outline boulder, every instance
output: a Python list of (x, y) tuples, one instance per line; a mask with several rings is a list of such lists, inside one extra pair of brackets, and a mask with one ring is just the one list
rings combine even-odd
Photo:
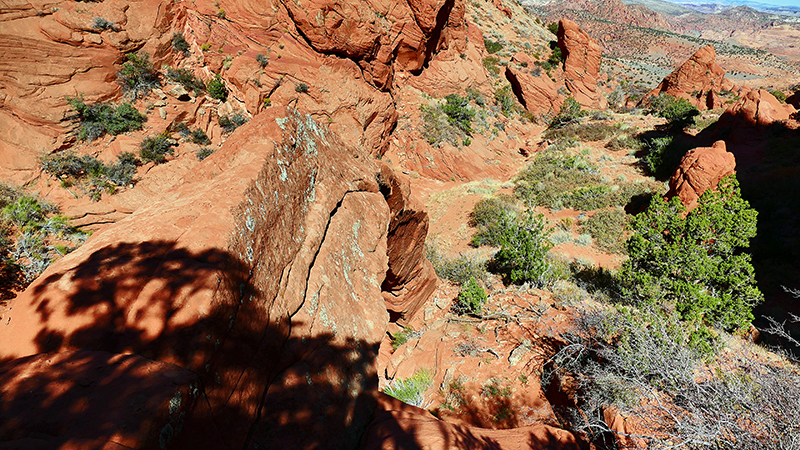
[[(374, 362), (389, 319), (381, 290), (393, 293), (392, 309), (411, 315), (436, 277), (422, 255), (427, 219), (389, 169), (379, 167), (366, 153), (345, 146), (336, 135), (313, 121), (308, 115), (273, 107), (239, 129), (220, 148), (169, 189), (125, 219), (92, 236), (85, 244), (48, 268), (27, 290), (11, 301), (0, 322), (0, 361), (11, 361), (41, 353), (58, 354), (86, 351), (136, 355), (199, 377), (199, 395), (206, 399), (213, 427), (205, 427), (210, 436), (202, 447), (275, 448), (354, 447), (373, 412), (377, 378)], [(51, 426), (66, 427), (68, 417), (53, 416), (40, 427), (14, 437), (37, 437)], [(43, 388), (32, 393), (45, 405), (56, 394)], [(96, 400), (112, 405), (115, 397), (108, 392)], [(130, 417), (112, 408), (108, 417)], [(106, 439), (88, 432), (83, 438)]]
[(564, 101), (564, 97), (559, 94), (556, 84), (544, 73), (542, 73), (540, 68), (523, 67), (515, 67), (510, 65), (506, 67), (505, 75), (511, 86), (513, 91), (520, 102), (528, 111), (540, 116), (548, 116), (552, 117), (558, 113)]
[(606, 100), (598, 86), (599, 71), (602, 51), (600, 45), (585, 32), (573, 21), (566, 19), (560, 19), (557, 35), (557, 44), (564, 57), (564, 79), (566, 87), (578, 103), (584, 107), (596, 109), (605, 109), (608, 105)]
[(670, 179), (669, 183), (670, 189), (667, 195), (668, 199), (677, 195), (688, 211), (694, 209), (697, 205), (699, 198), (706, 190), (715, 188), (723, 178), (734, 173), (736, 162), (734, 155), (726, 150), (725, 141), (717, 141), (710, 147), (699, 147), (688, 152), (682, 159), (679, 166)]
[(655, 89), (646, 95), (642, 102), (646, 102), (649, 98), (663, 93), (676, 97), (687, 99), (700, 110), (710, 109), (721, 107), (722, 103), (718, 96), (713, 95), (730, 86), (724, 77), (726, 72), (715, 62), (716, 54), (714, 46), (710, 44), (698, 50), (685, 62), (666, 77), (662, 81)]
[(720, 118), (718, 129), (763, 128), (776, 122), (789, 119), (796, 110), (792, 105), (782, 103), (766, 90), (756, 89), (746, 93), (736, 102), (730, 106)]

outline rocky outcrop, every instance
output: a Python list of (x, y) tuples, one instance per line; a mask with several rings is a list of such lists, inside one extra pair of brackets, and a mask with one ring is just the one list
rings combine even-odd
[(506, 69), (505, 74), (506, 78), (509, 82), (515, 95), (525, 109), (539, 116), (553, 116), (557, 114), (564, 100), (563, 96), (559, 95), (555, 83), (545, 74), (539, 73), (539, 76), (535, 76), (535, 74), (524, 68), (512, 67), (510, 64)]
[(687, 99), (700, 110), (711, 109), (719, 107), (723, 104), (715, 94), (722, 90), (729, 85), (724, 78), (725, 72), (716, 62), (716, 53), (713, 45), (709, 45), (698, 50), (685, 62), (662, 80), (660, 84), (644, 98), (642, 102), (647, 102), (649, 98), (663, 93), (676, 97)]
[[(428, 217), (409, 200), (401, 182), (386, 168), (381, 169), (363, 152), (345, 146), (336, 135), (304, 115), (274, 107), (238, 130), (221, 148), (160, 197), (113, 226), (93, 236), (85, 245), (53, 265), (9, 305), (0, 325), (0, 359), (7, 362), (2, 373), (51, 373), (44, 365), (76, 367), (84, 363), (112, 373), (125, 353), (137, 368), (119, 389), (98, 391), (92, 398), (79, 395), (96, 378), (64, 375), (63, 390), (50, 390), (51, 383), (11, 383), (3, 392), (3, 405), (18, 405), (25, 394), (31, 409), (43, 410), (60, 398), (59, 414), (12, 436), (20, 442), (45, 434), (56, 441), (76, 437), (121, 443), (161, 437), (160, 431), (170, 424), (176, 448), (198, 448), (192, 436), (204, 436), (202, 448), (231, 448), (305, 448), (317, 446), (354, 447), (372, 414), (377, 383), (374, 360), (389, 319), (381, 290), (393, 292), (391, 308), (411, 314), (435, 276), (421, 254)], [(94, 428), (78, 436), (69, 427), (86, 411), (95, 411), (109, 404), (103, 423), (116, 430), (112, 438)], [(131, 392), (152, 381), (151, 395), (141, 410), (112, 407), (125, 399), (111, 394)], [(177, 391), (182, 399), (204, 398), (173, 407)], [(158, 442), (149, 441), (136, 448), (157, 448)], [(159, 381), (162, 373), (172, 384)]]
[(575, 99), (584, 107), (596, 109), (604, 109), (608, 106), (605, 98), (597, 85), (602, 51), (598, 43), (579, 27), (575, 22), (563, 18), (559, 23), (557, 35), (559, 47), (564, 57), (564, 79), (566, 87)]
[(758, 89), (749, 91), (736, 102), (730, 106), (720, 118), (717, 129), (742, 129), (763, 128), (776, 122), (789, 119), (796, 110), (793, 106), (781, 103), (772, 94), (765, 90)]
[(677, 195), (688, 211), (695, 208), (701, 195), (709, 189), (715, 188), (723, 178), (734, 173), (736, 162), (734, 155), (726, 150), (725, 141), (717, 141), (710, 147), (701, 147), (691, 150), (683, 157), (679, 166), (670, 179), (669, 183), (670, 189), (666, 197), (672, 198)]
[(443, 450), (457, 448), (504, 450), (524, 449), (565, 450), (581, 448), (572, 434), (566, 431), (545, 425), (522, 427), (511, 430), (494, 430), (453, 424), (442, 422), (425, 410), (406, 404), (381, 394), (373, 422), (369, 426), (360, 445), (360, 450), (396, 450), (410, 448), (424, 448), (434, 450)]

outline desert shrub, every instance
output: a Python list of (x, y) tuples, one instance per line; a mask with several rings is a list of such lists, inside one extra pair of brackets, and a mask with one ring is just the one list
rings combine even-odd
[(625, 441), (626, 435), (609, 427), (604, 418), (609, 409), (617, 410), (624, 417), (634, 417), (637, 425), (635, 439), (653, 449), (686, 448), (797, 450), (800, 446), (796, 438), (800, 432), (800, 373), (797, 367), (787, 362), (770, 362), (752, 344), (736, 343), (717, 355), (713, 351), (720, 344), (692, 345), (693, 341), (719, 340), (711, 330), (700, 331), (682, 324), (677, 317), (648, 310), (611, 310), (595, 311), (581, 310), (574, 329), (561, 335), (567, 344), (550, 358), (542, 377), (542, 386), (553, 385), (558, 379), (572, 378), (577, 408), (561, 416), (566, 427), (597, 443), (612, 433)]
[(499, 76), (501, 70), (499, 65), (500, 59), (495, 56), (489, 56), (481, 60), (484, 66), (491, 75), (495, 76)]
[(139, 156), (144, 163), (151, 162), (158, 164), (166, 162), (166, 156), (175, 154), (172, 147), (179, 145), (170, 136), (168, 133), (162, 133), (158, 135), (147, 137), (140, 143)]
[(581, 105), (572, 97), (568, 97), (565, 101), (557, 115), (553, 118), (549, 124), (549, 128), (557, 128), (562, 127), (571, 123), (578, 122), (586, 113), (581, 109)]
[(617, 136), (611, 139), (606, 143), (605, 148), (613, 151), (617, 151), (625, 149), (637, 151), (642, 149), (642, 143), (637, 139), (628, 134), (622, 134), (624, 135)]
[(299, 93), (306, 93), (309, 91), (309, 87), (308, 84), (304, 83), (301, 83), (295, 86), (295, 91)]
[(445, 97), (446, 102), (442, 106), (442, 110), (447, 117), (449, 122), (466, 133), (471, 133), (472, 131), (471, 123), (475, 115), (475, 111), (469, 106), (469, 99), (465, 97), (461, 97), (456, 94), (450, 94)]
[(35, 198), (26, 196), (6, 206), (2, 210), (4, 218), (8, 220), (21, 229), (32, 226), (37, 228), (45, 218), (45, 208)]
[(137, 168), (140, 163), (139, 159), (132, 152), (124, 152), (118, 156), (118, 161), (114, 164), (104, 168), (104, 173), (107, 179), (112, 183), (119, 186), (125, 186), (131, 184)]
[(131, 53), (127, 55), (127, 61), (123, 64), (121, 69), (117, 74), (117, 80), (126, 94), (132, 96), (134, 99), (145, 96), (154, 88), (160, 87), (160, 83), (158, 79), (158, 74), (149, 58), (150, 55), (145, 51), (140, 53)]
[(495, 102), (500, 108), (504, 115), (509, 116), (518, 111), (517, 101), (516, 97), (513, 93), (510, 84), (503, 87), (496, 89), (494, 93)]
[(436, 273), (440, 278), (448, 280), (463, 286), (470, 278), (474, 278), (486, 284), (488, 274), (486, 270), (486, 261), (464, 255), (460, 255), (456, 258), (450, 258), (440, 252), (436, 245), (430, 244), (426, 246), (426, 257), (432, 264)]
[(503, 45), (502, 43), (494, 41), (484, 38), (484, 44), (486, 49), (488, 53), (493, 54), (498, 52), (502, 50), (504, 46)]
[(482, 107), (486, 107), (486, 101), (483, 95), (476, 89), (469, 87), (466, 90), (467, 97), (470, 101), (474, 101), (478, 106)]
[(648, 209), (633, 218), (630, 227), (633, 233), (626, 244), (630, 258), (622, 266), (620, 274), (624, 294), (637, 304), (666, 305), (675, 309), (683, 320), (698, 322), (730, 330), (747, 327), (753, 319), (752, 308), (762, 300), (763, 296), (756, 286), (750, 254), (743, 252), (755, 235), (757, 214), (741, 196), (735, 176), (729, 176), (722, 180), (717, 189), (707, 191), (702, 195), (696, 208), (687, 213), (679, 198), (675, 197), (668, 202), (659, 196), (654, 197)]
[(536, 216), (532, 210), (528, 210), (525, 214), (515, 219), (507, 217), (503, 219), (505, 223), (501, 225), (504, 231), (500, 238), (501, 249), (494, 256), (495, 267), (512, 283), (529, 282), (542, 286), (546, 285), (550, 280), (551, 265), (547, 257), (547, 253), (551, 247), (548, 239), (550, 231), (545, 229), (545, 218), (540, 214)]
[(551, 67), (556, 67), (562, 64), (565, 60), (565, 56), (561, 50), (558, 46), (553, 46), (552, 51), (547, 61)]
[(196, 155), (199, 161), (202, 161), (209, 156), (215, 152), (216, 151), (207, 147), (204, 147), (197, 150)]
[(390, 338), (392, 346), (395, 350), (410, 340), (421, 336), (421, 333), (416, 331), (410, 326), (406, 326), (401, 330), (397, 332), (390, 334)]
[(558, 22), (554, 22), (547, 25), (547, 28), (553, 35), (557, 35), (558, 30), (559, 26)]
[(126, 186), (132, 183), (139, 161), (131, 152), (124, 152), (118, 156), (118, 161), (110, 166), (104, 164), (91, 155), (77, 156), (74, 152), (68, 151), (45, 156), (41, 160), (41, 164), (44, 171), (60, 179), (63, 185), (79, 182), (86, 193), (95, 200), (99, 200), (100, 196), (103, 191), (111, 194), (116, 193), (116, 186)]
[(474, 277), (470, 277), (466, 284), (464, 284), (453, 306), (453, 310), (458, 314), (480, 315), (488, 297), (485, 291), (478, 283)]
[(594, 239), (598, 248), (611, 253), (623, 253), (625, 250), (624, 242), (622, 238), (627, 224), (627, 216), (621, 208), (610, 208), (596, 211), (583, 225), (583, 230), (590, 234)]
[(650, 103), (649, 109), (651, 113), (664, 118), (668, 120), (668, 127), (675, 129), (682, 129), (690, 125), (694, 124), (696, 115), (697, 116), (701, 113), (687, 100), (683, 98), (679, 98), (666, 94), (662, 94), (653, 98)]
[(445, 113), (441, 105), (437, 104), (431, 105), (421, 105), (420, 108), (422, 114), (419, 132), (428, 143), (432, 145), (437, 145), (443, 142), (447, 142), (455, 147), (459, 147), (463, 142), (465, 135), (461, 129), (453, 125), (448, 117)]
[(106, 19), (102, 17), (95, 17), (93, 20), (93, 28), (97, 30), (109, 30), (116, 31), (116, 27), (113, 22), (111, 22)]
[(207, 90), (210, 96), (215, 99), (223, 101), (227, 101), (228, 91), (220, 75), (216, 75), (215, 77), (210, 80), (207, 84)]
[(502, 194), (497, 196), (489, 196), (482, 199), (476, 203), (470, 215), (470, 224), (478, 229), (471, 241), (472, 246), (488, 245), (495, 246), (499, 245), (499, 238), (502, 233), (501, 225), (504, 216), (508, 215), (514, 217), (518, 214), (519, 209), (514, 198), (506, 194)]
[(205, 132), (201, 128), (197, 128), (191, 132), (191, 139), (193, 143), (203, 145), (210, 144), (211, 141)]
[(226, 133), (231, 133), (237, 128), (247, 123), (248, 119), (244, 115), (238, 113), (227, 115), (219, 116), (218, 123)]
[(146, 116), (140, 113), (129, 103), (123, 103), (117, 106), (107, 103), (97, 103), (90, 105), (86, 104), (81, 97), (66, 97), (67, 104), (75, 111), (80, 122), (78, 135), (78, 139), (91, 141), (102, 136), (107, 133), (115, 135), (142, 128), (142, 123), (146, 120)]
[(194, 92), (195, 95), (199, 95), (206, 87), (202, 80), (194, 76), (191, 70), (179, 68), (178, 69), (168, 68), (167, 71), (167, 78), (172, 81), (180, 84), (188, 91)]
[(413, 406), (424, 408), (428, 406), (425, 400), (424, 393), (433, 384), (433, 375), (430, 370), (424, 369), (419, 369), (415, 374), (406, 379), (397, 379), (392, 381), (389, 386), (385, 388), (384, 393)]
[(655, 136), (644, 136), (640, 138), (644, 152), (643, 162), (648, 171), (654, 176), (663, 179), (669, 177), (679, 164), (682, 158), (690, 148), (684, 142), (667, 135), (659, 135)]
[(269, 58), (267, 57), (263, 54), (260, 53), (256, 55), (256, 59), (262, 69), (266, 67), (267, 66), (269, 62)]
[(182, 32), (174, 32), (172, 40), (172, 48), (176, 51), (180, 52), (186, 56), (190, 55), (189, 54), (189, 45), (184, 36)]

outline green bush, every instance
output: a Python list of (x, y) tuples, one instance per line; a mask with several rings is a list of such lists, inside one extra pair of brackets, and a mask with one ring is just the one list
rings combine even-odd
[(224, 132), (229, 133), (233, 132), (237, 128), (247, 123), (248, 119), (244, 115), (236, 113), (236, 114), (227, 115), (219, 116), (218, 123), (222, 128)]
[(408, 326), (399, 331), (390, 334), (390, 338), (392, 345), (393, 349), (395, 350), (405, 343), (415, 335), (414, 329)]
[(562, 105), (558, 114), (553, 118), (549, 124), (549, 128), (558, 128), (578, 121), (587, 114), (582, 109), (580, 104), (572, 97), (568, 97)]
[(194, 76), (191, 70), (178, 68), (180, 69), (167, 68), (167, 78), (172, 81), (180, 84), (188, 91), (193, 92), (196, 96), (206, 89), (206, 87), (202, 80)]
[(141, 52), (140, 54), (134, 53), (127, 54), (127, 61), (123, 64), (121, 69), (117, 74), (117, 80), (125, 93), (135, 98), (146, 96), (151, 90), (160, 86), (157, 73), (149, 59), (150, 55), (146, 52)]
[(202, 161), (209, 156), (215, 152), (216, 151), (207, 147), (204, 147), (197, 150), (196, 155), (199, 161)]
[(267, 66), (269, 62), (269, 58), (264, 55), (260, 53), (256, 55), (256, 59), (262, 69), (266, 67)]
[(491, 75), (495, 76), (499, 76), (501, 70), (499, 65), (500, 59), (495, 56), (489, 56), (481, 60), (484, 66)]
[(184, 36), (182, 32), (174, 32), (172, 40), (172, 48), (176, 51), (180, 52), (186, 56), (190, 55), (189, 54), (189, 45)]
[(108, 30), (117, 31), (116, 27), (113, 22), (111, 22), (102, 17), (95, 17), (93, 21), (93, 28), (97, 30)]
[(496, 246), (500, 244), (499, 239), (502, 232), (500, 226), (505, 216), (516, 217), (519, 211), (514, 198), (506, 194), (500, 194), (502, 195), (485, 197), (476, 203), (470, 215), (470, 224), (477, 229), (476, 233), (470, 242), (474, 246), (487, 245)]
[(640, 138), (644, 152), (644, 162), (645, 166), (652, 175), (661, 179), (668, 178), (678, 166), (682, 158), (691, 147), (682, 141), (676, 139), (669, 135), (661, 136), (649, 136)]
[(547, 28), (553, 35), (557, 35), (558, 30), (559, 26), (558, 22), (554, 22), (547, 25)]
[(542, 286), (548, 284), (551, 267), (547, 254), (551, 246), (549, 239), (550, 230), (545, 230), (545, 219), (541, 214), (536, 215), (529, 209), (524, 215), (514, 220), (507, 217), (503, 221), (510, 222), (501, 225), (504, 231), (500, 238), (501, 248), (494, 256), (494, 263), (501, 273), (505, 275), (512, 283), (529, 282)]
[(770, 90), (769, 93), (771, 94), (778, 100), (782, 103), (786, 103), (787, 96), (782, 91), (778, 90)]
[(747, 327), (753, 318), (752, 308), (764, 298), (756, 286), (750, 255), (743, 252), (756, 232), (756, 213), (741, 196), (735, 175), (722, 180), (716, 190), (708, 190), (701, 196), (698, 206), (687, 214), (679, 198), (675, 197), (667, 203), (659, 196), (654, 197), (649, 208), (632, 219), (630, 227), (633, 233), (626, 244), (630, 258), (624, 264), (620, 272), (625, 294), (638, 304), (665, 305), (676, 310), (682, 319), (730, 329)]
[(215, 99), (223, 101), (227, 101), (228, 91), (220, 75), (216, 75), (215, 77), (210, 80), (207, 84), (207, 90), (210, 96)]
[(308, 84), (304, 83), (301, 83), (295, 86), (295, 91), (299, 93), (306, 93), (309, 91), (309, 87)]
[(27, 226), (38, 226), (45, 218), (45, 209), (35, 198), (26, 196), (21, 198), (15, 202), (4, 207), (2, 212), (4, 217), (12, 223), (22, 229)]
[(159, 164), (166, 162), (166, 156), (175, 154), (172, 148), (178, 145), (166, 132), (158, 135), (145, 138), (140, 144), (139, 155), (143, 163), (152, 162)]
[[(91, 191), (105, 190), (113, 194), (115, 190), (113, 186), (125, 186), (130, 185), (139, 161), (131, 152), (124, 152), (118, 156), (118, 161), (108, 167), (91, 155), (78, 156), (71, 152), (63, 152), (43, 157), (41, 163), (43, 170), (65, 182), (69, 180), (81, 181), (87, 178)], [(94, 191), (95, 196), (100, 194)]]
[(558, 46), (553, 46), (552, 51), (547, 61), (550, 67), (554, 68), (559, 66), (565, 61), (565, 57), (561, 50)]
[(651, 113), (664, 118), (668, 120), (668, 127), (675, 129), (682, 129), (695, 123), (695, 117), (701, 113), (687, 100), (683, 98), (677, 98), (667, 94), (661, 94), (651, 100), (649, 109)]
[(514, 113), (519, 111), (519, 107), (517, 105), (517, 100), (510, 85), (507, 85), (503, 87), (496, 89), (494, 93), (495, 101), (505, 116), (510, 116)]
[(503, 44), (499, 42), (494, 41), (484, 38), (484, 44), (486, 49), (488, 53), (493, 54), (498, 52), (504, 48)]
[(210, 144), (211, 141), (205, 132), (201, 128), (197, 128), (191, 132), (191, 139), (193, 143), (203, 145)]
[(621, 208), (610, 208), (596, 211), (583, 225), (583, 230), (589, 233), (594, 239), (598, 248), (611, 253), (623, 253), (625, 250), (624, 242), (622, 238), (627, 224), (628, 217)]
[(442, 110), (448, 118), (449, 122), (466, 133), (471, 133), (472, 131), (471, 123), (475, 115), (475, 111), (469, 106), (469, 99), (465, 97), (461, 97), (456, 94), (450, 94), (445, 97), (446, 103), (442, 106)]
[(458, 314), (466, 314), (480, 316), (483, 310), (484, 305), (488, 297), (484, 289), (479, 285), (474, 277), (470, 277), (466, 284), (462, 288), (453, 307), (454, 311)]
[(96, 103), (92, 105), (86, 104), (81, 97), (66, 97), (67, 104), (77, 113), (77, 117), (80, 121), (78, 139), (91, 141), (102, 136), (107, 133), (115, 135), (142, 128), (142, 123), (146, 120), (146, 116), (140, 113), (129, 103), (123, 103), (117, 106), (107, 103)]

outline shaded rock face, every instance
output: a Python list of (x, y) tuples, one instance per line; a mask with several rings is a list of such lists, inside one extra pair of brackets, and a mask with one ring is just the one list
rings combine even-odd
[(734, 173), (736, 163), (734, 155), (726, 150), (725, 141), (717, 141), (710, 147), (701, 147), (691, 150), (683, 157), (679, 166), (670, 179), (669, 183), (670, 189), (666, 197), (670, 198), (678, 195), (687, 210), (692, 210), (697, 206), (699, 198), (706, 190), (715, 188), (723, 178)]
[[(112, 373), (121, 362), (114, 354), (134, 354), (119, 383), (132, 393), (140, 385), (153, 385), (146, 413), (119, 409), (102, 416), (100, 428), (69, 427), (81, 410), (94, 411), (113, 400), (104, 394), (86, 398), (79, 389), (96, 378), (65, 375), (62, 390), (43, 390), (48, 383), (32, 384), (27, 408), (43, 411), (56, 400), (65, 414), (41, 421), (41, 427), (17, 432), (0, 430), (20, 442), (44, 432), (53, 443), (71, 439), (99, 439), (111, 443), (134, 442), (138, 448), (157, 448), (162, 428), (171, 423), (173, 448), (306, 448), (321, 445), (332, 448), (353, 448), (371, 417), (377, 385), (374, 360), (389, 319), (381, 289), (393, 292), (392, 310), (409, 316), (435, 278), (422, 250), (428, 218), (409, 201), (402, 185), (389, 170), (376, 166), (366, 154), (344, 146), (337, 136), (304, 115), (274, 108), (245, 125), (216, 152), (159, 199), (93, 237), (85, 245), (53, 265), (23, 293), (12, 301), (0, 327), (0, 373), (13, 379), (16, 373), (50, 373), (49, 366), (80, 367), (82, 363)], [(28, 390), (15, 381), (2, 391), (4, 405), (21, 405), (18, 397)], [(170, 406), (175, 392), (204, 399)], [(117, 429), (113, 438), (96, 430)], [(23, 359), (44, 352), (48, 357)], [(170, 382), (156, 381), (163, 372)], [(2, 410), (9, 417), (16, 410)]]
[(443, 450), (455, 448), (466, 449), (501, 449), (505, 450), (520, 449), (564, 450), (580, 448), (574, 436), (567, 431), (544, 425), (539, 425), (508, 430), (495, 430), (444, 423), (423, 409), (408, 405), (387, 396), (381, 395), (374, 420), (365, 433), (360, 446), (360, 450), (394, 450), (414, 448), (424, 448), (434, 450)]
[(596, 109), (605, 109), (609, 105), (597, 85), (602, 51), (598, 43), (585, 32), (573, 21), (566, 19), (560, 19), (557, 33), (558, 45), (565, 59), (564, 64), (564, 79), (566, 87), (578, 103), (584, 107)]
[(662, 80), (660, 84), (643, 99), (644, 102), (650, 97), (663, 93), (688, 100), (700, 110), (710, 109), (722, 107), (722, 101), (716, 94), (730, 85), (724, 78), (725, 72), (716, 62), (716, 53), (712, 44), (698, 50), (685, 62)]

